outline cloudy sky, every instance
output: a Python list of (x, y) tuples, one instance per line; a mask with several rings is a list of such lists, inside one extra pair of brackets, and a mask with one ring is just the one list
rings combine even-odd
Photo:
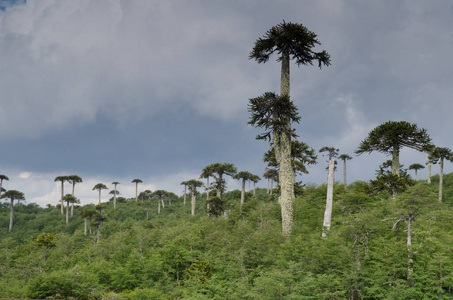
[[(273, 26), (283, 21), (300, 23), (317, 34), (322, 45), (315, 50), (327, 50), (331, 56), (332, 66), (320, 69), (315, 66), (291, 67), (291, 97), (298, 107), (302, 120), (295, 127), (301, 139), (317, 150), (324, 146), (334, 146), (350, 156), (371, 129), (384, 122), (405, 120), (427, 129), (435, 145), (452, 148), (453, 74), (453, 2), (445, 0), (378, 1), (370, 0), (258, 0), (230, 1), (76, 0), (0, 1), (0, 173), (9, 176), (3, 187), (23, 191), (28, 201), (42, 205), (58, 203), (60, 188), (54, 181), (55, 176), (77, 174), (84, 182), (76, 186), (76, 194), (84, 204), (97, 201), (97, 192), (91, 189), (97, 183), (122, 182), (118, 188), (126, 198), (135, 195), (134, 177), (143, 179), (139, 189), (165, 189), (181, 195), (180, 181), (198, 178), (203, 167), (215, 162), (234, 163), (237, 168), (261, 175), (266, 167), (261, 158), (270, 145), (254, 138), (261, 130), (248, 126), (247, 100), (269, 91), (279, 91), (280, 67), (274, 56), (266, 65), (247, 59), (255, 41)], [(384, 154), (361, 155), (348, 162), (348, 181), (372, 179), (379, 164), (387, 158)], [(297, 179), (321, 185), (326, 179), (326, 158), (320, 155), (319, 164), (309, 167), (310, 173)], [(424, 163), (427, 157), (412, 150), (403, 150), (401, 160), (406, 167), (413, 163)], [(229, 181), (229, 189), (239, 188), (238, 182)], [(426, 178), (426, 170), (421, 170), (418, 177)], [(446, 172), (453, 172), (453, 166), (446, 164)], [(264, 179), (257, 186), (266, 187)], [(337, 172), (337, 179), (341, 180), (342, 172)], [(438, 166), (434, 166), (433, 173), (438, 173)]]

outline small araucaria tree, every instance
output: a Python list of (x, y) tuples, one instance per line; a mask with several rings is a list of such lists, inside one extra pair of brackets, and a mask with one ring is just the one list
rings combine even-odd
[(108, 189), (106, 185), (102, 183), (99, 183), (95, 185), (92, 190), (98, 190), (99, 194), (99, 204), (101, 204), (101, 191), (104, 189)]
[(399, 155), (402, 147), (408, 147), (423, 152), (427, 150), (430, 144), (431, 140), (425, 129), (419, 129), (416, 124), (412, 124), (405, 121), (389, 121), (380, 125), (371, 131), (366, 139), (361, 142), (358, 148), (355, 152), (358, 155), (366, 152), (370, 153), (376, 151), (392, 155), (392, 159), (391, 174), (399, 176), (400, 174), (400, 166)]
[(343, 179), (344, 187), (347, 188), (347, 178), (346, 165), (346, 161), (351, 159), (353, 158), (346, 154), (342, 154), (338, 156), (338, 159), (343, 160)]
[(118, 192), (117, 194), (117, 185), (121, 183), (116, 181), (111, 183), (114, 185), (114, 209), (116, 208), (117, 196)]
[(69, 180), (68, 176), (57, 176), (54, 180), (54, 182), (60, 181), (61, 183), (61, 214), (65, 213), (64, 212), (64, 204), (63, 200), (64, 192), (64, 182), (69, 181)]
[(187, 181), (184, 181), (179, 184), (184, 185), (184, 189), (183, 200), (183, 205), (186, 205), (187, 188), (187, 187)]
[(10, 215), (9, 232), (11, 232), (13, 225), (14, 205), (14, 200), (19, 200), (17, 201), (24, 200), (25, 200), (24, 194), (23, 193), (16, 190), (7, 190), (1, 197), (1, 198), (10, 199)]
[(189, 187), (189, 191), (191, 192), (191, 215), (195, 215), (195, 208), (197, 191), (197, 187), (199, 187), (203, 186), (203, 182), (193, 179), (186, 182)]
[[(83, 181), (81, 177), (77, 175), (68, 175), (67, 178), (69, 183), (72, 184), (72, 196), (75, 196), (75, 185), (78, 183), (82, 183)], [(74, 209), (74, 202), (72, 202), (71, 209), (71, 215), (73, 215)]]
[(67, 203), (66, 206), (66, 224), (70, 223), (69, 222), (69, 206), (70, 204), (79, 203), (80, 201), (74, 196), (70, 194), (66, 194), (63, 198), (63, 200)]
[(213, 172), (211, 165), (210, 165), (206, 167), (202, 170), (201, 176), (200, 174), (200, 179), (202, 178), (206, 178), (206, 201), (209, 201), (210, 195), (210, 189), (209, 178), (213, 176), (214, 175)]
[(270, 137), (271, 132), (277, 161), (280, 166), (279, 176), (281, 191), (279, 202), (282, 208), (282, 231), (285, 236), (289, 235), (293, 223), (292, 202), (294, 195), (295, 176), (291, 163), (291, 139), (292, 135), (291, 122), (299, 120), (296, 107), (290, 100), (290, 59), (294, 59), (297, 65), (312, 65), (313, 61), (317, 61), (319, 66), (330, 65), (330, 56), (326, 51), (316, 52), (312, 49), (321, 43), (317, 40), (317, 35), (302, 25), (284, 22), (268, 30), (264, 36), (256, 41), (249, 58), (261, 63), (266, 63), (274, 52), (278, 54), (277, 61), (281, 61), (281, 76), (280, 97), (272, 93), (267, 93), (258, 98), (250, 99), (249, 110), (252, 114), (249, 124), (271, 130), (264, 135)]
[(140, 179), (134, 179), (133, 181), (132, 179), (132, 183), (136, 183), (136, 203), (138, 200), (138, 184), (144, 182)]
[(442, 202), (442, 194), (443, 178), (443, 174), (444, 160), (448, 161), (453, 162), (453, 153), (449, 148), (443, 147), (436, 147), (433, 151), (432, 153), (433, 163), (435, 163), (439, 162), (440, 166), (439, 181), (439, 202)]
[(240, 204), (241, 206), (241, 208), (244, 203), (245, 199), (245, 183), (246, 181), (251, 179), (253, 175), (249, 172), (245, 171), (240, 171), (242, 172), (238, 172), (233, 178), (238, 180), (242, 180), (241, 199)]
[(409, 170), (414, 170), (415, 172), (414, 180), (417, 181), (417, 171), (421, 169), (424, 169), (425, 168), (422, 164), (416, 163), (414, 164), (413, 164), (409, 166)]
[(224, 175), (233, 176), (235, 175), (237, 171), (235, 166), (233, 165), (235, 164), (227, 163), (215, 163), (210, 165), (206, 168), (209, 168), (214, 175), (216, 179), (216, 185), (215, 183), (217, 193), (217, 197), (222, 198), (223, 193), (226, 187), (225, 181), (224, 179)]

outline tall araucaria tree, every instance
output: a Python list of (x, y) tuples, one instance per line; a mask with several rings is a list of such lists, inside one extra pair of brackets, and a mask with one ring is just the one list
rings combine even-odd
[[(68, 181), (71, 185), (72, 183), (72, 196), (75, 196), (75, 185), (78, 183), (82, 183), (83, 181), (81, 177), (77, 175), (69, 175), (68, 177), (67, 175)], [(76, 202), (72, 202), (71, 207), (71, 215), (73, 215), (74, 209), (74, 203)]]
[(8, 180), (9, 182), (9, 178), (5, 175), (0, 175), (0, 197), (1, 197), (3, 189), (2, 185), (4, 180)]
[(347, 160), (351, 160), (353, 158), (346, 154), (342, 154), (338, 156), (338, 159), (343, 160), (343, 179), (344, 187), (347, 188), (347, 179), (346, 162)]
[(13, 225), (14, 205), (14, 200), (19, 200), (17, 201), (24, 200), (25, 200), (24, 194), (23, 193), (16, 190), (9, 190), (5, 192), (0, 198), (10, 199), (10, 215), (9, 232), (11, 232)]
[(106, 185), (102, 183), (99, 183), (95, 185), (92, 190), (98, 190), (99, 194), (99, 204), (101, 204), (101, 191), (105, 189), (108, 189)]
[(144, 182), (140, 179), (134, 179), (133, 181), (132, 179), (132, 183), (136, 183), (136, 203), (138, 200), (138, 184)]
[(333, 204), (333, 189), (334, 181), (335, 161), (336, 160), (332, 159), (338, 155), (338, 149), (331, 147), (324, 147), (319, 150), (322, 154), (322, 152), (328, 152), (329, 159), (328, 162), (328, 181), (327, 188), (326, 205), (323, 224), (322, 237), (326, 237), (327, 233), (330, 229), (331, 225), (332, 212)]
[(116, 209), (117, 195), (118, 194), (120, 193), (117, 193), (117, 185), (121, 183), (116, 181), (111, 183), (114, 185), (114, 209)]
[(453, 153), (449, 148), (443, 147), (437, 147), (433, 150), (432, 155), (434, 164), (435, 163), (439, 162), (440, 166), (439, 181), (439, 202), (442, 202), (442, 196), (443, 178), (443, 174), (444, 160), (448, 161), (453, 162)]
[(195, 215), (195, 208), (197, 191), (197, 187), (199, 187), (203, 186), (203, 182), (193, 179), (186, 182), (189, 187), (189, 191), (191, 192), (191, 215)]
[(235, 174), (233, 178), (238, 180), (242, 180), (241, 199), (240, 204), (241, 206), (244, 204), (245, 198), (245, 183), (246, 181), (251, 179), (252, 178), (252, 174), (250, 172), (244, 171), (242, 171)]
[(60, 181), (61, 183), (61, 214), (65, 213), (64, 212), (64, 204), (63, 200), (64, 192), (64, 182), (69, 181), (68, 176), (59, 176), (54, 179), (54, 182)]
[(63, 198), (63, 200), (67, 203), (66, 208), (66, 224), (70, 223), (69, 222), (69, 204), (79, 203), (79, 200), (74, 196), (70, 194), (66, 194)]
[(410, 170), (414, 170), (415, 173), (414, 180), (417, 181), (417, 171), (421, 169), (422, 169), (426, 168), (421, 164), (417, 163), (410, 165), (408, 169)]
[(430, 144), (431, 140), (425, 129), (421, 129), (415, 124), (404, 121), (388, 121), (378, 126), (369, 133), (365, 140), (362, 141), (355, 153), (359, 155), (366, 152), (370, 153), (376, 151), (384, 153), (392, 156), (391, 174), (400, 176), (400, 164), (399, 157), (401, 148), (406, 147), (425, 152)]
[[(264, 36), (256, 41), (249, 58), (255, 60), (259, 63), (266, 63), (274, 52), (278, 53), (277, 61), (281, 62), (281, 77), (280, 96), (270, 93), (254, 99), (250, 99), (249, 109), (252, 113), (250, 124), (268, 129), (272, 132), (273, 146), (275, 150), (277, 162), (280, 166), (279, 177), (281, 191), (279, 202), (282, 208), (282, 231), (284, 235), (289, 235), (293, 222), (292, 201), (294, 197), (295, 176), (291, 163), (291, 139), (292, 135), (291, 122), (298, 121), (297, 110), (290, 99), (290, 59), (294, 59), (297, 65), (312, 65), (313, 61), (317, 61), (319, 66), (330, 65), (330, 56), (326, 51), (316, 52), (312, 49), (321, 43), (317, 40), (317, 35), (302, 25), (284, 22), (269, 29)], [(270, 138), (270, 131), (266, 135)], [(263, 120), (268, 117), (268, 121)]]

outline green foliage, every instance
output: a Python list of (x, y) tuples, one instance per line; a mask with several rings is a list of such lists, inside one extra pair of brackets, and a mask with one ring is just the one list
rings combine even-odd
[[(388, 299), (449, 299), (453, 297), (453, 208), (453, 174), (446, 174), (444, 180), (446, 197), (444, 204), (437, 201), (437, 187), (420, 182), (393, 197), (384, 191), (371, 196), (365, 192), (371, 184), (364, 182), (352, 182), (347, 190), (339, 183), (334, 184), (334, 201), (331, 230), (327, 238), (321, 239), (322, 224), (326, 194), (326, 185), (303, 185), (303, 195), (294, 199), (294, 224), (290, 237), (286, 239), (281, 235), (281, 212), (278, 202), (269, 202), (265, 189), (257, 189), (256, 194), (248, 193), (248, 199), (241, 208), (239, 203), (240, 191), (225, 192), (227, 217), (223, 217), (223, 209), (217, 219), (202, 213), (190, 217), (190, 208), (179, 202), (167, 207), (158, 215), (155, 200), (145, 201), (139, 206), (133, 201), (119, 204), (113, 210), (113, 203), (106, 203), (101, 215), (107, 218), (102, 224), (102, 239), (96, 243), (96, 237), (83, 234), (84, 213), (91, 210), (98, 214), (93, 204), (75, 208), (75, 216), (68, 227), (56, 207), (42, 208), (33, 204), (15, 206), (17, 229), (9, 234), (0, 234), (0, 298), (131, 299)], [(411, 218), (412, 253), (407, 246), (407, 221)], [(0, 206), (0, 222), (8, 222), (9, 208)], [(196, 211), (204, 212), (206, 205), (198, 195)], [(412, 271), (408, 282), (408, 254), (412, 254)], [(47, 240), (51, 240), (52, 246), (46, 247)], [(439, 176), (433, 176), (433, 183), (437, 182)]]
[(55, 241), (56, 236), (52, 233), (42, 233), (34, 240), (36, 241), (32, 244), (39, 247), (43, 247), (44, 246), (47, 248), (55, 247), (56, 246)]
[(258, 97), (249, 99), (248, 110), (251, 114), (248, 124), (254, 126), (266, 129), (265, 133), (257, 135), (256, 139), (272, 140), (270, 133), (285, 134), (296, 136), (291, 129), (292, 128), (287, 126), (288, 121), (299, 123), (300, 119), (297, 108), (287, 95), (280, 96), (271, 92), (267, 92)]
[(267, 62), (272, 54), (276, 52), (280, 55), (277, 59), (277, 61), (281, 61), (283, 55), (287, 54), (295, 61), (297, 65), (312, 65), (313, 60), (318, 61), (319, 68), (323, 65), (330, 66), (330, 56), (326, 51), (318, 52), (313, 51), (313, 48), (321, 43), (317, 39), (317, 35), (309, 30), (301, 24), (293, 23), (288, 23), (284, 22), (273, 27), (267, 31), (263, 38), (259, 38), (256, 42), (254, 47), (249, 56), (250, 59), (254, 59), (259, 63), (263, 63)]

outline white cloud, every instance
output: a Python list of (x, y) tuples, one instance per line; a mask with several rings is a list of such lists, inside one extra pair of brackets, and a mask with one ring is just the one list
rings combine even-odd
[(32, 174), (31, 172), (23, 172), (19, 174), (19, 177), (23, 179), (25, 179), (29, 178)]

